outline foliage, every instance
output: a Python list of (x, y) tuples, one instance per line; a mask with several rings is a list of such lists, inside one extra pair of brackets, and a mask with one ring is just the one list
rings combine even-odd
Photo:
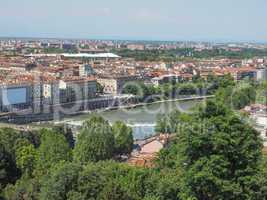
[(65, 49), (60, 48), (46, 47), (48, 48), (44, 48), (44, 53), (50, 54), (49, 53), (55, 54), (58, 53), (76, 53), (78, 52), (77, 48)]
[(156, 132), (161, 133), (176, 133), (177, 131), (178, 126), (179, 122), (180, 115), (181, 115), (180, 111), (176, 110), (175, 110), (168, 114), (162, 115), (158, 115), (157, 118), (155, 129)]
[(52, 127), (52, 131), (54, 131), (54, 132), (62, 134), (66, 139), (68, 143), (70, 148), (74, 148), (75, 141), (74, 138), (72, 130), (66, 126), (62, 125), (56, 125)]
[(104, 88), (101, 84), (97, 82), (96, 87), (96, 92), (99, 94), (103, 94)]
[(196, 59), (222, 58), (239, 59), (244, 59), (253, 58), (257, 56), (263, 57), (267, 55), (267, 50), (265, 49), (244, 48), (239, 51), (234, 51), (217, 48), (214, 48), (209, 50), (205, 49), (201, 51), (193, 48), (178, 48), (174, 49), (166, 50), (159, 49), (151, 50), (145, 49), (147, 50), (139, 50), (119, 49), (115, 49), (111, 51), (123, 57), (132, 58), (138, 61), (158, 61), (169, 62), (186, 61)]
[(173, 144), (178, 148), (171, 148), (161, 154), (160, 158), (170, 159), (175, 159), (177, 162), (159, 162), (160, 166), (181, 169), (180, 191), (179, 195), (181, 199), (203, 199), (207, 200), (226, 199), (248, 199), (253, 196), (257, 196), (260, 188), (259, 182), (262, 142), (257, 131), (252, 128), (244, 121), (235, 116), (233, 112), (220, 103), (216, 103), (212, 101), (208, 101), (205, 107), (200, 107), (183, 122), (183, 128), (178, 130), (177, 138), (177, 142)]
[(142, 82), (141, 82), (135, 81), (137, 82), (131, 82), (125, 85), (122, 91), (123, 94), (129, 94), (136, 95), (139, 99), (141, 101), (147, 101), (145, 102), (154, 101), (151, 98), (152, 95), (157, 95), (159, 92), (158, 88), (157, 88), (152, 85), (146, 85)]
[(55, 132), (54, 131), (45, 129), (41, 130), (41, 144), (38, 150), (38, 155), (37, 166), (40, 171), (45, 172), (51, 167), (60, 161), (70, 161), (72, 158), (71, 154), (71, 150), (65, 138), (62, 134)]
[(256, 96), (257, 94), (254, 85), (241, 82), (238, 85), (234, 86), (221, 87), (216, 93), (216, 101), (224, 103), (224, 104), (229, 106), (230, 105), (232, 109), (237, 110), (243, 109), (244, 107), (253, 103), (256, 101)]
[(39, 199), (39, 194), (40, 186), (39, 181), (40, 177), (38, 178), (31, 178), (24, 176), (22, 176), (21, 179), (18, 180), (15, 185), (12, 185), (10, 184), (5, 188), (4, 193), (5, 199), (10, 200), (35, 200)]
[(265, 82), (262, 82), (258, 85), (256, 93), (257, 93), (256, 96), (256, 102), (264, 105), (267, 105), (267, 81), (263, 81)]
[(144, 186), (144, 178), (142, 175), (144, 170), (139, 170), (112, 162), (101, 162), (99, 163), (89, 163), (83, 167), (81, 165), (72, 163), (64, 163), (55, 170), (52, 170), (50, 175), (48, 175), (42, 180), (41, 187), (40, 199), (53, 199), (57, 200), (64, 199), (92, 199), (101, 200), (105, 199), (109, 200), (126, 199), (124, 200), (142, 199), (144, 193), (137, 193), (142, 190), (145, 191)]
[(130, 154), (132, 151), (134, 139), (133, 141), (132, 129), (131, 128), (126, 126), (123, 122), (119, 121), (118, 121), (114, 123), (112, 127), (112, 131), (114, 136), (115, 141), (114, 152), (117, 155)]
[[(133, 138), (131, 129), (121, 122), (116, 122), (112, 126), (100, 116), (91, 116), (83, 125), (75, 145), (72, 132), (64, 127), (58, 126), (34, 132), (20, 132), (7, 128), (0, 129), (0, 200), (2, 195), (9, 200), (26, 200), (49, 199), (62, 200), (115, 200), (119, 199), (132, 200), (220, 200), (224, 199), (235, 200), (245, 200), (249, 199), (258, 200), (267, 199), (267, 174), (266, 159), (262, 159), (262, 142), (257, 131), (250, 126), (245, 119), (235, 114), (229, 105), (233, 104), (236, 110), (256, 101), (264, 102), (265, 97), (266, 83), (255, 84), (240, 82), (236, 83), (230, 76), (216, 78), (210, 75), (207, 82), (195, 76), (193, 83), (164, 84), (158, 88), (152, 86), (142, 85), (145, 95), (158, 94), (164, 94), (164, 98), (175, 97), (179, 94), (188, 95), (203, 88), (212, 94), (216, 91), (216, 97), (214, 101), (208, 101), (204, 104), (198, 106), (189, 114), (174, 111), (169, 114), (158, 116), (156, 130), (160, 132), (176, 134), (172, 142), (158, 154), (155, 168), (149, 169), (132, 167), (125, 164), (109, 160), (118, 155), (128, 154), (132, 151)], [(72, 147), (74, 158), (72, 160)]]
[(91, 161), (95, 162), (97, 161), (104, 160), (112, 158), (114, 151), (114, 138), (111, 127), (110, 126), (108, 122), (101, 117), (99, 116), (93, 116), (85, 122), (84, 123), (82, 129), (79, 134), (78, 136), (77, 143), (74, 149), (74, 159), (82, 163), (86, 163)]
[(14, 163), (12, 158), (9, 152), (5, 149), (4, 144), (3, 146), (0, 142), (0, 191), (9, 183), (11, 183), (15, 181), (18, 175), (18, 171), (17, 171), (15, 163)]
[[(202, 79), (197, 77), (194, 78), (192, 82), (188, 82), (182, 80), (176, 83), (168, 81), (158, 86), (151, 85), (149, 84), (145, 84), (141, 82), (133, 82), (126, 84), (123, 89), (122, 93), (127, 94), (132, 94), (137, 96), (141, 102), (145, 102), (147, 103), (152, 102), (156, 100), (169, 99), (176, 99), (190, 96), (195, 95), (201, 96), (202, 95), (211, 95), (215, 94), (218, 90), (221, 91), (225, 88), (233, 88), (236, 84), (232, 76), (228, 74), (221, 77), (215, 77), (210, 75), (207, 80)], [(237, 96), (236, 100), (237, 99), (241, 96)], [(242, 90), (242, 94), (244, 93)]]
[(16, 163), (18, 167), (22, 172), (24, 174), (31, 177), (36, 166), (36, 163), (38, 158), (37, 151), (32, 144), (30, 144), (26, 146), (23, 146), (17, 149), (16, 154)]
[(49, 174), (41, 181), (41, 186), (40, 199), (47, 200), (45, 199), (62, 200), (67, 199), (68, 196), (70, 191), (75, 189), (77, 187), (78, 175), (82, 169), (82, 168), (79, 164), (71, 163), (59, 163), (57, 167), (53, 168)]
[(157, 168), (162, 169), (177, 169), (178, 163), (178, 153), (179, 147), (177, 144), (177, 139), (176, 139), (170, 143), (167, 147), (161, 150), (158, 154), (158, 156), (156, 160), (155, 160)]
[(8, 128), (4, 128), (0, 129), (0, 142), (4, 147), (6, 150), (6, 151), (10, 153), (13, 159), (14, 158), (15, 160), (16, 143), (18, 140), (22, 139), (22, 137), (19, 132), (15, 131), (14, 129)]

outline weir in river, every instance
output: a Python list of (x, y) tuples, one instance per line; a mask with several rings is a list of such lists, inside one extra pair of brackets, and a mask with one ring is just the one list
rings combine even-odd
[[(112, 124), (117, 121), (122, 121), (132, 128), (133, 130), (134, 139), (142, 139), (146, 138), (155, 134), (155, 127), (157, 116), (163, 114), (167, 114), (175, 110), (179, 110), (182, 112), (190, 112), (190, 109), (198, 103), (205, 102), (202, 100), (189, 100), (191, 101), (185, 100), (187, 101), (170, 101), (155, 103), (147, 105), (140, 107), (135, 107), (133, 108), (103, 111), (96, 113), (98, 114), (107, 120)], [(77, 116), (65, 119), (63, 124), (67, 124), (73, 127), (76, 126), (80, 127), (85, 120), (92, 114), (86, 114)]]

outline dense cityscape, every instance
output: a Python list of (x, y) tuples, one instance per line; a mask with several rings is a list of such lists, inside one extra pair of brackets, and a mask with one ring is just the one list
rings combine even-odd
[[(50, 110), (61, 104), (69, 104), (79, 101), (88, 102), (79, 109), (93, 109), (110, 106), (109, 101), (124, 93), (124, 85), (131, 82), (141, 82), (148, 85), (157, 87), (172, 80), (177, 83), (189, 83), (198, 78), (206, 81), (210, 76), (221, 77), (230, 74), (237, 82), (246, 78), (257, 81), (265, 80), (267, 75), (266, 64), (267, 47), (263, 45), (249, 44), (220, 44), (192, 43), (188, 42), (182, 43), (168, 42), (170, 43), (151, 42), (135, 43), (127, 41), (68, 41), (54, 40), (45, 42), (41, 40), (1, 40), (1, 55), (0, 59), (2, 92), (1, 111), (10, 113), (18, 111), (38, 114)], [(153, 54), (170, 55), (158, 61), (159, 55), (153, 60)], [(243, 58), (244, 52), (249, 52), (248, 58)], [(201, 58), (197, 58), (196, 53), (203, 54)], [(15, 98), (17, 92), (22, 95)], [(254, 56), (258, 54), (262, 56)]]
[(56, 1), (10, 0), (1, 2), (0, 15), (0, 200), (267, 200), (267, 39), (266, 12), (267, 2), (262, 0), (247, 1), (243, 0), (206, 1), (184, 0), (137, 0), (133, 1), (117, 0), (84, 1), (80, 0)]
[[(257, 199), (264, 199), (266, 191), (260, 186), (267, 181), (265, 176), (257, 177), (259, 173), (265, 173), (266, 167), (260, 168), (267, 152), (267, 117), (266, 112), (267, 46), (263, 44), (235, 43), (176, 42), (142, 41), (84, 40), (37, 39), (2, 38), (0, 44), (1, 96), (0, 101), (1, 115), (0, 119), (2, 128), (0, 132), (2, 172), (1, 183), (3, 198), (10, 199), (167, 199), (187, 199), (191, 194), (198, 199), (248, 199), (247, 195), (258, 195)], [(180, 162), (190, 162), (193, 167), (204, 158), (214, 162), (227, 162), (218, 166), (218, 175), (202, 167), (213, 167), (206, 163), (199, 163), (199, 170), (195, 172), (186, 166), (180, 166)], [(234, 166), (243, 170), (244, 175), (234, 174), (227, 165), (231, 162), (239, 162)], [(230, 189), (226, 189), (224, 184), (216, 181), (227, 181), (227, 184), (239, 184)], [(194, 157), (185, 148), (196, 148)], [(245, 177), (254, 178), (254, 182), (243, 182)], [(126, 118), (141, 118), (133, 123)], [(191, 192), (187, 194), (183, 187), (190, 187)], [(140, 108), (145, 107), (150, 114), (145, 114)], [(140, 112), (139, 116), (131, 115), (132, 111)], [(156, 112), (148, 106), (161, 108)], [(229, 178), (222, 177), (223, 169)], [(203, 181), (204, 186), (193, 186)], [(134, 187), (128, 185), (134, 178)], [(171, 106), (170, 110), (165, 109), (165, 105)], [(187, 172), (190, 179), (183, 177)], [(151, 121), (146, 121), (147, 116), (151, 117)], [(181, 106), (189, 107), (181, 111)], [(120, 181), (126, 181), (125, 185), (121, 185)], [(208, 189), (216, 186), (216, 191)], [(231, 176), (242, 178), (234, 180)], [(117, 178), (111, 179), (113, 173)], [(189, 136), (191, 140), (183, 140)]]

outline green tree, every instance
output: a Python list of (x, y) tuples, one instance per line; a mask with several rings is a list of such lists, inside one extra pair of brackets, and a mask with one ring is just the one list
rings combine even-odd
[(15, 185), (10, 185), (12, 184), (7, 185), (4, 191), (4, 195), (5, 199), (12, 200), (35, 200), (39, 199), (39, 193), (40, 187), (39, 183), (40, 177), (35, 178), (31, 178), (24, 176), (23, 176), (18, 180), (17, 180)]
[(117, 155), (130, 154), (132, 150), (133, 146), (133, 141), (132, 129), (126, 125), (122, 122), (120, 121), (118, 121), (114, 123), (112, 127), (112, 133), (113, 131), (115, 141), (114, 152)]
[(167, 147), (161, 150), (158, 154), (158, 156), (155, 161), (157, 168), (162, 169), (176, 169), (178, 165), (178, 153), (179, 147), (177, 144), (177, 137), (175, 140), (170, 143)]
[(252, 104), (250, 103), (255, 103), (256, 97), (256, 92), (255, 87), (251, 86), (253, 85), (243, 84), (245, 85), (241, 85), (233, 90), (232, 97), (231, 99), (232, 103), (234, 109), (241, 109), (248, 105)]
[(74, 149), (74, 159), (82, 163), (86, 163), (92, 161), (96, 162), (97, 161), (104, 160), (112, 158), (114, 150), (114, 138), (111, 127), (110, 126), (108, 122), (101, 117), (99, 116), (94, 116), (84, 122), (82, 129), (79, 134), (77, 139), (77, 143)]
[(120, 164), (113, 161), (108, 161), (110, 162), (104, 162), (98, 163), (99, 172), (100, 171), (102, 171), (105, 175), (106, 184), (105, 182), (104, 188), (101, 195), (107, 196), (108, 197), (110, 195), (106, 194), (102, 194), (106, 191), (110, 191), (112, 186), (117, 189), (117, 193), (116, 195), (123, 197), (127, 199), (137, 199), (135, 200), (143, 199), (146, 193), (146, 181), (149, 177), (149, 171), (145, 169), (131, 167), (124, 164)]
[(26, 132), (18, 132), (11, 128), (1, 128), (0, 131), (0, 162), (1, 162), (0, 167), (0, 185), (4, 186), (9, 183), (13, 183), (21, 176), (21, 172), (18, 168), (16, 162), (16, 151), (25, 145), (29, 145), (30, 144), (30, 140), (28, 139), (32, 139), (32, 135), (30, 133)]
[(118, 183), (114, 181), (108, 181), (105, 185), (99, 196), (99, 200), (116, 200), (120, 199), (127, 200), (133, 200), (135, 199), (128, 195), (126, 191), (124, 191)]
[(9, 128), (1, 128), (0, 131), (0, 143), (5, 147), (6, 151), (10, 153), (13, 159), (15, 160), (15, 158), (16, 144), (18, 140), (22, 139), (22, 135), (18, 132), (13, 129)]
[(36, 166), (36, 164), (38, 156), (37, 151), (33, 145), (31, 144), (30, 144), (26, 146), (23, 146), (17, 149), (16, 154), (16, 163), (18, 167), (22, 172), (24, 175), (32, 177), (33, 172)]
[(156, 122), (155, 131), (158, 133), (171, 133), (172, 131), (172, 124), (170, 124), (170, 121), (168, 117), (169, 116), (159, 115), (158, 114)]
[(72, 195), (68, 193), (77, 190), (77, 186), (78, 176), (83, 167), (78, 164), (74, 163), (59, 163), (55, 168), (51, 168), (50, 173), (43, 178), (41, 182), (41, 186), (40, 199), (47, 200), (47, 199), (60, 200), (65, 200), (70, 195)]
[(14, 146), (15, 150), (15, 155), (17, 155), (17, 151), (18, 153), (21, 149), (22, 148), (26, 146), (27, 146), (31, 145), (30, 141), (24, 138), (20, 138), (16, 140), (15, 147)]
[(84, 199), (98, 199), (98, 197), (102, 191), (106, 182), (106, 178), (103, 170), (102, 170), (97, 166), (93, 164), (88, 164), (84, 169), (79, 175), (78, 182), (77, 181), (78, 189), (77, 193), (78, 192), (82, 195)]
[(218, 79), (218, 88), (225, 88), (231, 86), (235, 86), (236, 84), (234, 80), (234, 79), (231, 74), (228, 74), (223, 76), (219, 78)]
[(12, 183), (17, 179), (18, 175), (18, 171), (14, 162), (9, 152), (7, 152), (4, 146), (0, 143), (0, 192), (8, 183)]
[(264, 105), (267, 105), (267, 81), (263, 81), (265, 82), (261, 82), (258, 87), (257, 90), (256, 98), (256, 102)]
[[(201, 199), (205, 200), (228, 199), (234, 199), (245, 200), (257, 195), (259, 191), (259, 178), (260, 166), (262, 151), (262, 142), (257, 131), (236, 116), (228, 109), (222, 105), (209, 101), (205, 107), (200, 109), (192, 115), (190, 120), (186, 121), (183, 130), (179, 131), (177, 145), (179, 146), (178, 153), (178, 167), (182, 170), (181, 187), (181, 191), (180, 195), (181, 199)], [(255, 199), (265, 199), (263, 197)]]
[(216, 97), (215, 97), (217, 102), (221, 102), (228, 106), (231, 106), (232, 110), (233, 109), (239, 110), (250, 104), (255, 102), (256, 100), (256, 91), (255, 86), (254, 86), (251, 84), (240, 82), (239, 84), (235, 86), (231, 86), (231, 85), (224, 88), (224, 87), (219, 88), (216, 93)]
[(64, 125), (56, 125), (52, 127), (52, 131), (62, 134), (66, 139), (70, 147), (70, 148), (74, 148), (75, 141), (74, 138), (72, 130)]
[(159, 133), (176, 133), (177, 131), (178, 126), (180, 121), (181, 113), (179, 110), (175, 110), (171, 112), (171, 113), (163, 115), (158, 115), (157, 118), (156, 122), (155, 131)]
[(179, 189), (180, 179), (180, 175), (179, 171), (175, 170), (167, 170), (165, 169), (160, 171), (156, 170), (152, 170), (149, 172), (149, 176), (147, 177), (145, 185), (146, 189), (145, 199), (150, 199), (150, 198), (154, 199), (163, 200), (178, 200)]
[(42, 129), (44, 130), (41, 130), (41, 144), (38, 150), (38, 157), (37, 166), (40, 170), (45, 172), (46, 171), (51, 167), (60, 161), (69, 161), (72, 159), (71, 154), (71, 150), (65, 138), (62, 134), (46, 129)]

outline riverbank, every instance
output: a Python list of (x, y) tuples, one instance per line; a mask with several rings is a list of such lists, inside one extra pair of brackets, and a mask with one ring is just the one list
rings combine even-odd
[[(163, 100), (157, 101), (146, 103), (140, 103), (132, 105), (127, 106), (123, 106), (117, 108), (119, 109), (123, 109), (140, 107), (154, 104), (169, 102), (182, 101), (200, 100), (202, 100), (208, 98), (212, 98), (216, 95), (209, 95), (207, 96), (197, 96), (189, 97), (174, 99)], [(111, 109), (113, 109), (112, 107)]]
[[(80, 114), (96, 113), (99, 112), (114, 110), (123, 109), (129, 109), (141, 107), (156, 104), (170, 102), (182, 101), (186, 101), (199, 100), (207, 99), (215, 97), (215, 95), (208, 95), (204, 96), (195, 96), (179, 98), (175, 99), (171, 99), (156, 101), (145, 103), (141, 103), (128, 105), (122, 106), (115, 106), (101, 109), (97, 109), (92, 111), (81, 111)], [(79, 113), (76, 114), (79, 115)]]
[(90, 110), (79, 112), (74, 113), (70, 115), (59, 117), (61, 118), (53, 118), (53, 114), (50, 114), (50, 118), (46, 118), (46, 120), (42, 120), (34, 122), (24, 123), (23, 124), (8, 122), (10, 123), (2, 123), (2, 127), (6, 124), (7, 127), (18, 127), (18, 129), (32, 129), (45, 128), (51, 126), (60, 124), (74, 126), (79, 127), (90, 115), (95, 113), (101, 116), (107, 120), (112, 124), (116, 121), (122, 121), (133, 129), (133, 133), (136, 139), (143, 139), (150, 136), (154, 135), (156, 131), (154, 131), (157, 115), (163, 113), (168, 113), (175, 109), (179, 109), (183, 112), (189, 111), (189, 109), (193, 107), (198, 103), (207, 98), (212, 98), (213, 96), (189, 96), (181, 98), (175, 99), (170, 99), (158, 101), (147, 103), (141, 103), (129, 105), (121, 106), (117, 106), (109, 107), (104, 109)]
[(174, 110), (179, 110), (182, 112), (190, 112), (191, 109), (199, 103), (204, 101), (204, 99), (213, 97), (211, 96), (196, 96), (188, 98), (190, 97), (176, 99), (172, 99), (148, 103), (146, 104), (142, 103), (135, 105), (126, 106), (106, 109), (103, 109), (85, 114), (77, 116), (65, 118), (64, 120), (54, 121), (55, 124), (65, 124), (72, 127), (76, 130), (80, 128), (84, 121), (88, 119), (92, 113), (96, 113), (100, 116), (107, 120), (111, 125), (117, 121), (121, 121), (123, 122), (132, 128), (134, 137), (136, 139), (144, 139), (151, 136), (155, 135), (155, 127), (156, 121), (160, 114), (166, 114), (170, 113)]

